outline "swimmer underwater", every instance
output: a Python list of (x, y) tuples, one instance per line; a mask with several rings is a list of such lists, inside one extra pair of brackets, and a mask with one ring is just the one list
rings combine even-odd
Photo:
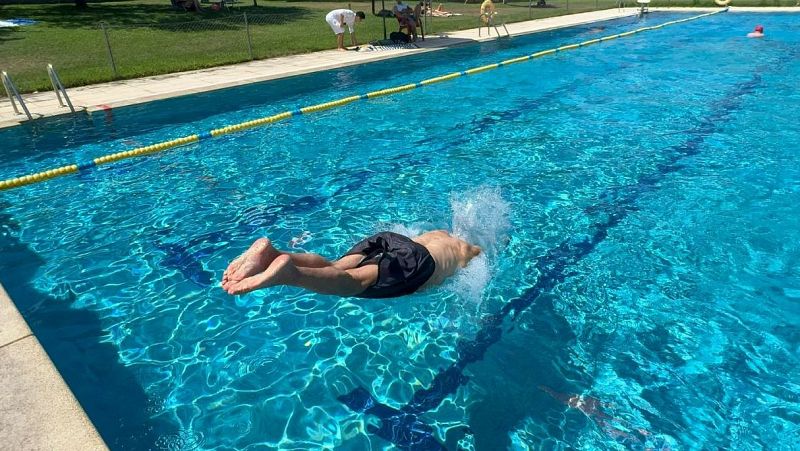
[(223, 274), (222, 287), (228, 294), (237, 295), (264, 288), (283, 285), (295, 286), (322, 294), (368, 298), (387, 298), (403, 296), (440, 284), (481, 253), (481, 248), (453, 236), (443, 230), (436, 230), (412, 238), (392, 232), (380, 232), (357, 243), (346, 254), (336, 261), (330, 261), (317, 254), (309, 253), (290, 253), (278, 251), (266, 237), (256, 240), (246, 252), (231, 262)]

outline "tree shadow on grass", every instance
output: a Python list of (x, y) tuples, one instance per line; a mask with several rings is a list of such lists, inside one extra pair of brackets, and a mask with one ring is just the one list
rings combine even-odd
[(73, 306), (76, 296), (69, 287), (54, 293), (43, 293), (34, 287), (33, 278), (46, 260), (8, 233), (20, 227), (10, 215), (3, 212), (9, 208), (9, 203), (0, 202), (0, 227), (5, 237), (0, 243), (0, 272), (6, 290), (104, 440), (111, 449), (154, 449), (159, 437), (179, 436), (177, 429), (167, 422), (152, 419), (148, 413), (148, 398), (131, 370), (120, 363), (116, 348), (107, 341), (108, 332), (104, 330), (96, 313)]
[(291, 6), (240, 6), (231, 11), (213, 11), (209, 8), (205, 8), (200, 12), (187, 12), (174, 10), (166, 1), (164, 5), (136, 4), (92, 4), (86, 9), (77, 9), (71, 4), (56, 4), (33, 8), (13, 6), (4, 10), (4, 15), (24, 17), (36, 20), (50, 28), (74, 29), (79, 28), (98, 28), (100, 23), (104, 22), (114, 27), (155, 28), (174, 31), (194, 31), (198, 28), (192, 28), (193, 22), (198, 22), (197, 27), (202, 23), (203, 30), (220, 29), (227, 29), (226, 22), (242, 21), (242, 14), (265, 15), (274, 15), (268, 24), (284, 24), (299, 20), (314, 14), (313, 9)]
[(16, 27), (4, 27), (0, 29), (0, 44), (7, 41), (23, 39), (24, 36), (14, 32), (17, 31)]

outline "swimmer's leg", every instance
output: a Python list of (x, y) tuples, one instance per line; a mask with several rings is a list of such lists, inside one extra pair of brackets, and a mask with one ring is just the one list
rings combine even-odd
[(224, 272), (222, 280), (222, 286), (224, 287), (231, 281), (239, 281), (245, 278), (264, 271), (275, 258), (280, 254), (278, 250), (273, 247), (271, 241), (267, 238), (259, 238), (240, 256), (232, 261)]
[(300, 267), (295, 265), (290, 255), (285, 254), (277, 257), (264, 272), (255, 275), (229, 285), (226, 290), (230, 295), (241, 294), (263, 288), (281, 285), (287, 285), (299, 287), (318, 293), (342, 296), (353, 296), (362, 292), (377, 280), (378, 270), (377, 265), (369, 265), (359, 268), (343, 270), (334, 266), (329, 266), (320, 268)]
[(240, 281), (248, 277), (264, 272), (275, 259), (281, 255), (289, 255), (293, 263), (299, 267), (305, 267), (316, 268), (332, 266), (334, 263), (317, 254), (309, 253), (301, 253), (291, 254), (279, 251), (272, 244), (268, 238), (260, 238), (254, 242), (248, 250), (239, 257), (232, 261), (224, 273), (222, 280), (222, 287), (227, 290), (229, 284)]

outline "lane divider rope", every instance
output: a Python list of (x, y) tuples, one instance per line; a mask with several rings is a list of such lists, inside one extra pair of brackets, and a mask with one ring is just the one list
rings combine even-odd
[(702, 18), (722, 12), (728, 11), (728, 7), (720, 10), (691, 17), (667, 22), (658, 25), (639, 28), (635, 30), (550, 49), (496, 63), (435, 77), (418, 82), (357, 95), (281, 113), (275, 115), (218, 128), (205, 132), (99, 157), (93, 159), (32, 174), (0, 181), (0, 191), (24, 186), (66, 175), (90, 170), (97, 166), (131, 158), (163, 151), (176, 147), (187, 145), (227, 134), (239, 132), (244, 130), (285, 120), (295, 116), (318, 112), (347, 105), (353, 102), (397, 94), (417, 88), (495, 69), (508, 65), (528, 61), (556, 53), (599, 43)]

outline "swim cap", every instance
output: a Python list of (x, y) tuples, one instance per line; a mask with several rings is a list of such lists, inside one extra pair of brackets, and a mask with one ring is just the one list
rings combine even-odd
[(757, 25), (754, 31), (761, 33), (763, 33), (764, 27), (760, 25)]

